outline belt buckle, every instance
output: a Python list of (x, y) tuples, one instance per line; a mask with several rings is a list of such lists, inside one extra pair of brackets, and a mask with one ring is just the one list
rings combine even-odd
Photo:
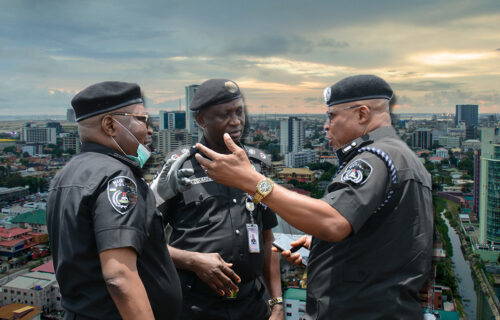
[(231, 290), (231, 294), (229, 295), (225, 295), (225, 299), (228, 300), (235, 300), (237, 299), (237, 295), (238, 295), (237, 291), (233, 290)]

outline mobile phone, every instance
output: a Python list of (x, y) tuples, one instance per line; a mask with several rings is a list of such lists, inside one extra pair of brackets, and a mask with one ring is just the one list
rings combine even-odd
[(275, 241), (274, 239), (273, 245), (277, 248), (282, 251), (286, 250), (290, 250), (292, 252), (298, 252), (302, 258), (302, 264), (307, 267), (307, 262), (309, 255), (310, 251), (306, 248), (302, 247), (296, 248), (298, 247), (293, 247), (289, 244), (296, 240), (289, 235), (281, 233), (274, 233), (274, 235)]

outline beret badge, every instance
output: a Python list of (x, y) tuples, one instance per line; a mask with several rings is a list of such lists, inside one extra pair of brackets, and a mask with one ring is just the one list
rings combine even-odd
[(233, 94), (237, 92), (238, 88), (236, 84), (234, 82), (230, 81), (226, 81), (224, 84), (226, 90)]
[(331, 97), (331, 87), (328, 87), (324, 89), (324, 99), (326, 104), (328, 104), (329, 101)]

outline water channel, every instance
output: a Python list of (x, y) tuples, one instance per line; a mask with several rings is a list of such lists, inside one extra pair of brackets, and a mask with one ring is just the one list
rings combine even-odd
[(442, 213), (441, 215), (449, 229), (448, 234), (452, 244), (453, 252), (452, 260), (453, 264), (453, 269), (458, 282), (459, 295), (461, 295), (465, 313), (468, 320), (476, 320), (477, 301), (477, 297), (471, 272), (470, 262), (465, 260), (462, 252), (460, 240), (454, 228), (450, 226), (449, 222), (445, 216)]

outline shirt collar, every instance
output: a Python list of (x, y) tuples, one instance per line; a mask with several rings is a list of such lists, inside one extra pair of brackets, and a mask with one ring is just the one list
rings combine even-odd
[(397, 136), (395, 129), (391, 126), (387, 126), (383, 127), (380, 127), (346, 144), (340, 148), (336, 152), (338, 157), (341, 162), (354, 151), (361, 147), (372, 143), (385, 137), (390, 136)]
[(131, 168), (136, 174), (142, 175), (143, 172), (139, 165), (136, 162), (115, 150), (100, 144), (92, 142), (83, 142), (81, 148), (81, 153), (88, 152), (94, 152), (104, 154), (112, 157), (122, 162)]

